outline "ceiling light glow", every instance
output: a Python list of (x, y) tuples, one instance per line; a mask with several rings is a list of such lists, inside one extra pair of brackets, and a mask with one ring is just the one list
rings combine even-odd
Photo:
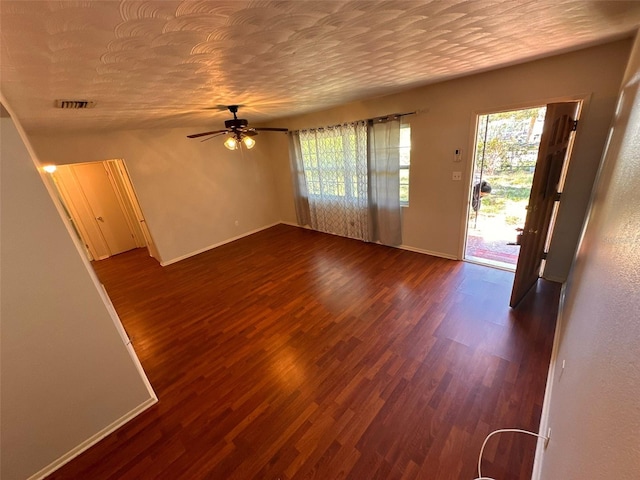
[(242, 140), (242, 141), (248, 150), (254, 147), (256, 143), (254, 139), (248, 136), (245, 136)]
[(233, 137), (229, 137), (225, 140), (224, 145), (225, 147), (230, 150), (236, 150), (238, 147), (238, 141)]

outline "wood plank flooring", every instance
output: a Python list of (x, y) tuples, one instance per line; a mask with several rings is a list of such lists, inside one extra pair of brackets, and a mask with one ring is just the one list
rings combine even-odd
[[(477, 458), (482, 441), (493, 429), (511, 427), (537, 431), (559, 298), (559, 285), (540, 281), (536, 295), (529, 295), (517, 312), (507, 307), (513, 273), (280, 225), (164, 268), (139, 249), (94, 264), (110, 295), (159, 399), (159, 403), (51, 475), (49, 479), (318, 479), (471, 480), (477, 476)], [(505, 434), (492, 438), (484, 454), (483, 473), (501, 480), (530, 478), (536, 441), (532, 437)]]

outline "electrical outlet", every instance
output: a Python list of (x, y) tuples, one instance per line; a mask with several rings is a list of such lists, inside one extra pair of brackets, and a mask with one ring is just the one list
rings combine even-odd
[(462, 178), (462, 172), (458, 171), (454, 171), (452, 175), (452, 180), (456, 181), (460, 181)]

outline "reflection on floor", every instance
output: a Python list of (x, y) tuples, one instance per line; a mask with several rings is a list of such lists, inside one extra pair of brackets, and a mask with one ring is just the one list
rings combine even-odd
[[(59, 469), (48, 480), (86, 479), (95, 480), (181, 479), (268, 480), (338, 479), (349, 480), (469, 480), (476, 477), (478, 454), (485, 436), (494, 429), (512, 426), (534, 431), (539, 425), (561, 286), (541, 280), (516, 310), (508, 306), (513, 273), (282, 225), (278, 225), (163, 268), (142, 248), (93, 263), (129, 335), (160, 402)], [(536, 443), (531, 437), (504, 436), (488, 444), (483, 461), (483, 474), (501, 480), (531, 479)]]

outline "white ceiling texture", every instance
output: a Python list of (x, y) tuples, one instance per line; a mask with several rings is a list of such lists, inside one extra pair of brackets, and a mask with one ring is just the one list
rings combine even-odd
[[(27, 131), (205, 126), (219, 126), (230, 114), (214, 108), (218, 105), (241, 104), (240, 114), (254, 123), (324, 109), (332, 106), (587, 46), (631, 34), (640, 22), (640, 1), (510, 0), (283, 0), (91, 1), (45, 1), (1, 0), (1, 90)], [(95, 108), (84, 110), (63, 110), (54, 108), (55, 99), (95, 101)]]

